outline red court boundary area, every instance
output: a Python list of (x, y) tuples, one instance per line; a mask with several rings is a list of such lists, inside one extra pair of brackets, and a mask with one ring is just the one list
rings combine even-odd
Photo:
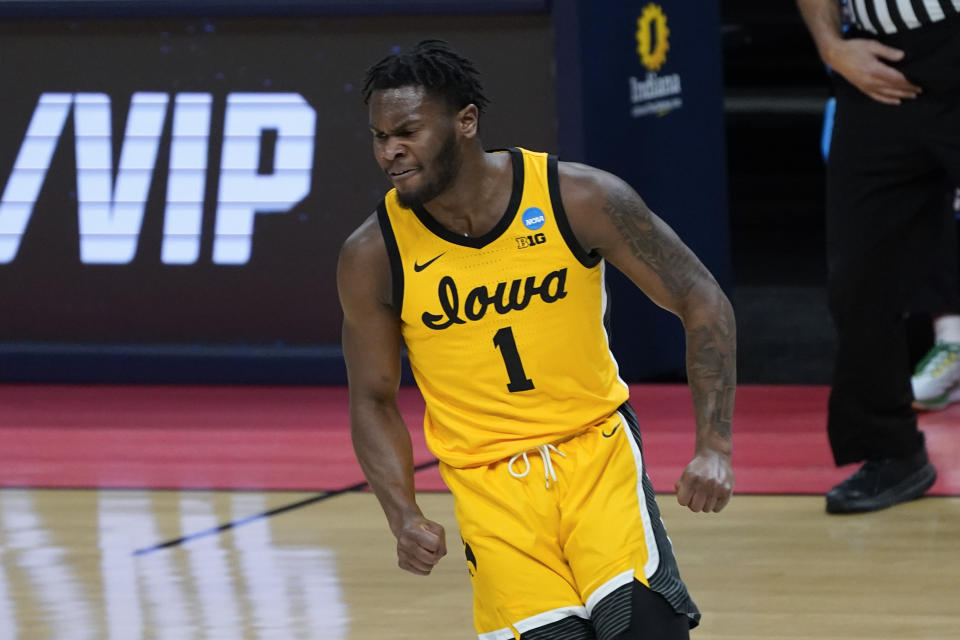
[[(0, 487), (295, 490), (316, 491), (341, 489), (363, 482), (350, 444), (347, 390), (339, 387), (1, 385), (0, 390)], [(737, 397), (734, 462), (738, 493), (821, 493), (850, 473), (853, 467), (837, 469), (832, 465), (825, 435), (826, 386), (740, 386)], [(630, 398), (640, 417), (649, 473), (658, 492), (673, 492), (673, 484), (693, 452), (692, 412), (688, 391), (683, 385), (632, 385)], [(932, 494), (960, 496), (960, 404), (945, 411), (923, 415), (920, 422), (940, 476)], [(401, 411), (411, 429), (416, 464), (432, 461), (421, 434), (423, 403), (416, 389), (404, 387), (400, 396)], [(418, 490), (444, 490), (435, 467), (417, 473)]]

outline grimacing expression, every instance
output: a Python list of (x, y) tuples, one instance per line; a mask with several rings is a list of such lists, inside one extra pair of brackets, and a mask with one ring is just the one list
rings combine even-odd
[(407, 86), (375, 91), (370, 98), (370, 124), (375, 158), (396, 189), (400, 204), (408, 208), (423, 205), (443, 193), (454, 181), (463, 162), (454, 127), (455, 113), (440, 99), (429, 95), (422, 87)]

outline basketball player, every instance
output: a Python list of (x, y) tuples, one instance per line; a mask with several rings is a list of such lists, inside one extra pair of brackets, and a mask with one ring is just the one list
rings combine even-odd
[(345, 242), (338, 265), (338, 285), (344, 314), (343, 343), (350, 385), (352, 436), (358, 459), (395, 535), (400, 568), (426, 576), (446, 552), (445, 530), (422, 514), (415, 500), (410, 437), (397, 408), (402, 343), (426, 403), (425, 435), (451, 491), (474, 589), (474, 622), (480, 639), (685, 639), (701, 617), (680, 577), (645, 471), (637, 421), (604, 331), (606, 261), (618, 266), (657, 304), (679, 315), (686, 329), (688, 373), (696, 417), (696, 448), (676, 487), (678, 502), (696, 512), (721, 511), (732, 495), (731, 430), (735, 381), (735, 329), (731, 305), (705, 267), (627, 184), (609, 173), (518, 148), (486, 153), (478, 136), (479, 117), (487, 103), (474, 66), (440, 41), (424, 41), (369, 68), (365, 86), (375, 158), (394, 186), (377, 209)]

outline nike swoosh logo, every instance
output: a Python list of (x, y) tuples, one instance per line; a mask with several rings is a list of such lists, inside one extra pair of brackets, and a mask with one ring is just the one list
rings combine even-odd
[(602, 432), (602, 436), (606, 438), (609, 438), (613, 436), (619, 428), (621, 424), (621, 423), (617, 422), (619, 423), (614, 427), (610, 433)]
[(420, 264), (415, 261), (414, 266), (414, 272), (420, 272), (429, 266), (435, 261), (445, 254), (445, 252), (438, 255), (424, 263)]

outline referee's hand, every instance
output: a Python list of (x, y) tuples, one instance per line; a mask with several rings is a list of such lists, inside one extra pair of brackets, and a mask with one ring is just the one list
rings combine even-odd
[(903, 99), (914, 99), (921, 93), (922, 89), (910, 82), (904, 74), (889, 64), (898, 62), (904, 58), (905, 52), (870, 39), (851, 39), (841, 41), (831, 51), (829, 65), (862, 92), (874, 100), (888, 105), (899, 105)]

